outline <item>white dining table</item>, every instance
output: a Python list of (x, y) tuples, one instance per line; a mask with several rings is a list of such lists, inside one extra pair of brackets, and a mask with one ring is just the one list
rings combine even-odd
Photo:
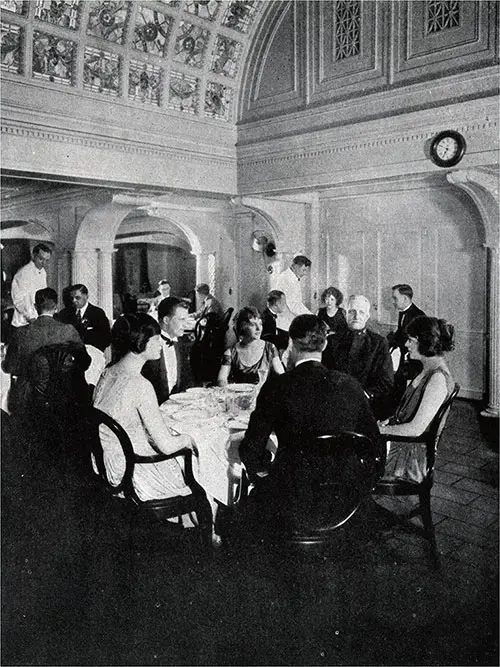
[[(198, 450), (197, 460), (193, 458), (193, 471), (197, 480), (209, 495), (222, 504), (229, 506), (233, 505), (237, 499), (241, 479), (242, 467), (238, 449), (244, 436), (252, 409), (240, 411), (237, 416), (226, 410), (227, 401), (224, 391), (218, 388), (193, 388), (185, 392), (173, 395), (159, 407), (165, 422), (173, 432), (190, 435), (195, 442)], [(276, 450), (276, 439), (270, 439), (269, 446), (272, 452)]]

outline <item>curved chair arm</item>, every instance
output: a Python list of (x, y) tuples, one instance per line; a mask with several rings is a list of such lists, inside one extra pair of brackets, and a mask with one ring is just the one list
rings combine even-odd
[(185, 459), (185, 468), (184, 472), (186, 480), (190, 485), (192, 482), (196, 483), (193, 473), (192, 460), (193, 451), (188, 448), (182, 448), (170, 454), (164, 454), (160, 453), (149, 456), (142, 456), (134, 453), (134, 463), (147, 464), (161, 462), (183, 456)]

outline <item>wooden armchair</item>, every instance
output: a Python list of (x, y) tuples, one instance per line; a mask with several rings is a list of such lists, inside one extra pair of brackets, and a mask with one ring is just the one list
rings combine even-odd
[[(103, 486), (114, 502), (127, 509), (132, 514), (133, 518), (148, 517), (162, 521), (187, 514), (196, 513), (202, 544), (207, 547), (211, 547), (213, 522), (212, 511), (204, 490), (194, 478), (192, 467), (192, 451), (188, 449), (180, 450), (171, 455), (157, 454), (150, 456), (140, 456), (135, 453), (128, 435), (121, 425), (108, 415), (97, 408), (93, 408), (94, 424), (96, 431), (93, 448), (93, 454), (97, 471)], [(178, 457), (183, 457), (185, 462), (184, 473), (185, 481), (191, 491), (190, 495), (142, 501), (136, 493), (133, 482), (134, 466), (138, 464), (151, 464), (172, 459)], [(125, 468), (123, 476), (118, 485), (114, 485), (109, 481), (104, 463), (104, 454), (100, 434), (100, 426), (107, 427), (117, 439), (122, 449), (125, 462)]]
[[(393, 442), (423, 442), (426, 446), (426, 474), (424, 480), (419, 483), (407, 480), (388, 480), (380, 479), (374, 491), (374, 495), (405, 496), (410, 496), (414, 495), (419, 497), (419, 503), (401, 523), (405, 526), (414, 529), (421, 533), (430, 542), (430, 553), (433, 564), (437, 569), (440, 565), (439, 553), (437, 547), (431, 509), (431, 492), (434, 480), (434, 472), (435, 458), (440, 439), (444, 429), (451, 406), (460, 389), (460, 385), (456, 384), (448, 399), (442, 405), (426, 431), (419, 437), (412, 437), (388, 435), (384, 438)], [(407, 520), (420, 515), (423, 525), (423, 530), (413, 524), (409, 524)]]

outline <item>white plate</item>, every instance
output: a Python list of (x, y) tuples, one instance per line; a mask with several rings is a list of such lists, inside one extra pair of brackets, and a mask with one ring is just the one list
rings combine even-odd
[(185, 393), (187, 393), (193, 396), (199, 395), (200, 396), (205, 396), (207, 392), (207, 389), (200, 387), (191, 387), (193, 388), (188, 388)]
[(182, 393), (178, 393), (180, 394), (174, 394), (170, 396), (168, 400), (171, 401), (180, 403), (191, 402), (192, 402), (198, 398), (197, 396), (193, 396), (192, 394)]
[(236, 393), (240, 393), (254, 391), (258, 385), (247, 383), (232, 383), (227, 385), (227, 389)]

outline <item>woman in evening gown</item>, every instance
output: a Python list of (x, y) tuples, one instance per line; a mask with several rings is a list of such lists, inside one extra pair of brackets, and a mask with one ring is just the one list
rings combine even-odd
[[(135, 454), (150, 456), (158, 453), (171, 454), (185, 448), (196, 449), (190, 436), (173, 434), (163, 420), (153, 387), (150, 382), (141, 375), (141, 369), (146, 361), (159, 358), (161, 349), (160, 328), (157, 322), (146, 313), (121, 315), (119, 331), (119, 357), (103, 372), (94, 392), (94, 406), (109, 415), (119, 423), (129, 435)], [(133, 483), (140, 500), (158, 499), (191, 494), (184, 480), (182, 459), (174, 458), (152, 464), (135, 464)], [(121, 448), (110, 432), (103, 428), (104, 462), (110, 481), (117, 484), (123, 475), (125, 463)]]
[[(388, 420), (379, 423), (380, 432), (385, 435), (419, 436), (427, 429), (441, 406), (450, 395), (455, 384), (443, 355), (453, 349), (454, 328), (444, 320), (431, 317), (423, 316), (413, 320), (406, 329), (407, 339), (406, 346), (410, 359), (422, 362), (422, 370), (407, 387), (394, 416)], [(383, 479), (387, 480), (402, 479), (419, 483), (424, 479), (426, 472), (426, 451), (425, 444), (420, 442), (388, 442), (387, 459)]]
[(262, 324), (259, 312), (254, 307), (244, 307), (237, 314), (235, 320), (235, 331), (238, 341), (224, 353), (223, 361), (218, 376), (218, 386), (225, 386), (229, 383), (241, 383), (262, 384), (271, 373), (284, 374), (284, 368), (276, 347), (273, 343), (261, 340)]

